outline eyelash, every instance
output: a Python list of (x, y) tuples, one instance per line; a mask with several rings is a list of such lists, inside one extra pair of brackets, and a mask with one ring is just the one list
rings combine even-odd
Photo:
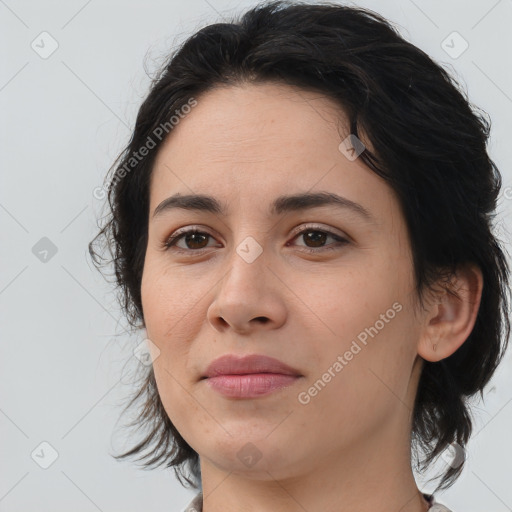
[[(197, 228), (190, 228), (182, 231), (178, 231), (163, 242), (161, 247), (165, 250), (170, 250), (180, 240), (187, 235), (196, 234), (206, 235), (207, 236), (213, 238), (213, 236), (206, 232), (198, 230)], [(310, 232), (317, 232), (325, 234), (334, 238), (337, 242), (343, 246), (350, 243), (348, 240), (325, 229), (321, 229), (317, 226), (309, 226), (296, 234), (293, 239), (295, 239), (304, 234)], [(334, 247), (328, 247), (310, 248), (302, 246), (301, 251), (311, 254), (337, 249)], [(183, 253), (193, 253), (200, 254), (209, 248), (208, 247), (200, 249), (190, 249), (174, 248), (175, 251)]]

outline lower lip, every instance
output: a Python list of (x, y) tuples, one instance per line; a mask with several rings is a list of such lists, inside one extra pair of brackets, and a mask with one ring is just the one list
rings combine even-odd
[(232, 375), (222, 375), (205, 379), (211, 388), (225, 396), (235, 398), (253, 398), (266, 395), (293, 384), (299, 377), (291, 375), (264, 373), (256, 374)]

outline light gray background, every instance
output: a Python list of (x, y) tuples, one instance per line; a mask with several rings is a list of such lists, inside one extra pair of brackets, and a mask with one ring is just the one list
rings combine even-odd
[[(0, 0), (0, 24), (2, 65), (0, 70), (1, 148), (0, 222), (2, 226), (0, 292), (0, 323), (2, 331), (0, 418), (1, 438), (0, 511), (175, 511), (187, 505), (194, 493), (181, 487), (170, 470), (141, 471), (132, 462), (116, 462), (108, 453), (128, 446), (118, 423), (121, 406), (130, 391), (130, 369), (140, 364), (131, 351), (143, 339), (122, 335), (125, 324), (116, 305), (113, 291), (88, 260), (87, 244), (95, 233), (102, 202), (95, 198), (92, 191), (103, 183), (103, 176), (128, 139), (139, 106), (147, 91), (149, 80), (143, 68), (147, 51), (149, 71), (154, 71), (171, 48), (200, 27), (253, 4), (248, 1), (208, 0), (130, 2), (126, 1), (75, 0), (66, 2)], [(352, 2), (376, 10), (398, 24), (403, 35), (446, 66), (464, 83), (472, 101), (490, 114), (493, 124), (490, 153), (503, 174), (505, 186), (511, 186), (512, 81), (511, 52), (512, 0), (376, 1)], [(487, 392), (485, 403), (477, 403), (474, 410), (477, 422), (464, 475), (438, 499), (456, 512), (512, 511), (512, 380), (510, 351)], [(512, 188), (503, 197), (498, 217), (500, 237), (509, 240)], [(58, 44), (57, 50), (45, 60), (30, 46), (46, 30)], [(455, 59), (441, 45), (456, 30), (470, 46)], [(59, 456), (48, 469), (43, 469), (30, 457), (34, 450), (47, 457), (42, 441), (50, 442)], [(32, 251), (42, 237), (48, 237), (58, 250), (43, 263)], [(461, 49), (461, 41), (448, 39), (453, 52)], [(46, 52), (52, 41), (45, 39)], [(419, 485), (427, 479), (418, 475)]]

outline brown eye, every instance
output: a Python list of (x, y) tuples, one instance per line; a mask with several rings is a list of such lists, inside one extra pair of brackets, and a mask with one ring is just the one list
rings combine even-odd
[(316, 230), (310, 230), (303, 233), (302, 237), (305, 242), (309, 242), (313, 244), (312, 247), (318, 247), (322, 246), (325, 242), (328, 236), (328, 234), (324, 232)]
[[(208, 233), (199, 231), (194, 229), (190, 229), (179, 233), (172, 236), (166, 241), (164, 245), (166, 249), (176, 246), (180, 250), (186, 251), (189, 250), (191, 251), (203, 249), (207, 247), (208, 239), (212, 237)], [(185, 247), (176, 245), (183, 239)]]
[(194, 249), (200, 249), (205, 247), (207, 245), (204, 245), (207, 240), (209, 236), (208, 234), (196, 232), (192, 232), (194, 233), (189, 233), (184, 235), (184, 240), (187, 248)]
[[(303, 241), (305, 245), (297, 244), (303, 247), (302, 251), (313, 253), (318, 253), (329, 250), (334, 250), (338, 247), (348, 244), (349, 241), (331, 232), (315, 228), (308, 228), (297, 234), (294, 238)], [(163, 246), (166, 250), (174, 247), (177, 252), (189, 253), (200, 252), (204, 249), (208, 248), (208, 242), (210, 238), (214, 239), (210, 234), (194, 229), (188, 229), (174, 234), (163, 243)], [(330, 237), (336, 242), (325, 245)], [(182, 242), (182, 246), (177, 244)]]
[[(328, 231), (327, 231), (311, 227), (302, 231), (296, 235), (295, 239), (303, 241), (305, 245), (302, 246), (304, 251), (312, 253), (319, 253), (325, 250), (334, 250), (337, 248), (332, 245), (339, 247), (348, 244), (348, 240)], [(329, 237), (330, 238), (334, 239), (336, 243), (325, 245)]]

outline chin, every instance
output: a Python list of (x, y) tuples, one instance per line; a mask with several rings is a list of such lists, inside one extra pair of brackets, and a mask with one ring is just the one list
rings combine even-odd
[[(299, 455), (293, 442), (288, 446), (284, 445), (285, 440), (281, 439), (273, 433), (269, 435), (272, 429), (266, 429), (263, 435), (254, 436), (233, 432), (231, 437), (227, 435), (213, 446), (209, 446), (205, 452), (208, 459), (216, 466), (224, 471), (231, 472), (260, 480), (266, 480), (271, 479), (270, 474), (274, 477), (281, 475), (282, 477), (291, 476), (296, 470)], [(304, 453), (304, 459), (309, 458)], [(290, 435), (287, 439), (293, 439)]]

